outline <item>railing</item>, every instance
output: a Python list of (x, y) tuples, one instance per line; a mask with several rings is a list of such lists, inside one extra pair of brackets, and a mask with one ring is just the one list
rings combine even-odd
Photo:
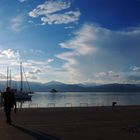
[(72, 107), (72, 103), (65, 103), (64, 106), (67, 107)]
[(59, 105), (55, 103), (49, 103), (45, 105), (43, 105), (35, 103), (23, 104), (25, 103), (17, 103), (17, 108), (43, 108), (41, 107), (48, 108), (63, 107), (88, 107), (93, 105), (89, 105), (88, 103), (80, 103), (76, 105), (71, 103), (64, 103), (64, 105)]
[(48, 107), (55, 107), (55, 103), (48, 103)]

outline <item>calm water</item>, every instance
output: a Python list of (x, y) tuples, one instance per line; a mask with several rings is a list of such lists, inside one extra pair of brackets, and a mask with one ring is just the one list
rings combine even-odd
[(22, 107), (63, 107), (68, 106), (66, 107), (73, 106), (111, 106), (113, 101), (117, 102), (117, 105), (140, 105), (140, 93), (131, 93), (133, 92), (128, 93), (118, 92), (120, 93), (106, 92), (67, 92), (59, 93), (41, 92), (37, 92), (32, 95), (32, 101), (27, 101), (21, 104), (20, 102), (18, 105), (18, 106), (22, 105)]

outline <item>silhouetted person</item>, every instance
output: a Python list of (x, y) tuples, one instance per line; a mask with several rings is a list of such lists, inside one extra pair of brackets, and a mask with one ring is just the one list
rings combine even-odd
[(11, 110), (14, 106), (14, 111), (16, 114), (16, 105), (15, 94), (12, 92), (11, 91), (10, 87), (7, 87), (6, 90), (7, 91), (3, 93), (2, 97), (4, 101), (4, 106), (5, 114), (7, 119), (7, 123), (11, 125)]

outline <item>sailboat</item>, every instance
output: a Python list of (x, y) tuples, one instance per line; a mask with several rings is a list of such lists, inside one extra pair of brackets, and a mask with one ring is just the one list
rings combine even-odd
[[(11, 91), (15, 93), (15, 97), (17, 101), (20, 101), (31, 100), (31, 96), (32, 98), (31, 93), (33, 93), (30, 88), (29, 84), (27, 80), (27, 78), (25, 74), (24, 72), (24, 74), (26, 81), (25, 81), (28, 87), (28, 92), (27, 90), (23, 90), (23, 71), (22, 62), (20, 62), (20, 90), (16, 89), (18, 88), (14, 88), (10, 89), (13, 90)], [(11, 70), (10, 72), (10, 84), (11, 82)], [(7, 85), (8, 83), (8, 71), (7, 73)]]

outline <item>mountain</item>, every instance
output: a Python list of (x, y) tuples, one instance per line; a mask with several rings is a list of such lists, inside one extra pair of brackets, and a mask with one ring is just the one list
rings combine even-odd
[(49, 86), (50, 84), (50, 86), (53, 85), (60, 85), (64, 84), (64, 83), (56, 81), (51, 81), (45, 84)]
[(60, 92), (66, 92), (67, 91), (72, 92), (76, 91), (75, 92), (85, 91), (85, 88), (76, 84), (65, 84), (60, 82), (54, 81), (52, 81), (45, 84), (46, 85), (46, 89), (47, 91), (51, 91), (51, 89), (55, 89)]
[[(140, 85), (130, 84), (121, 84), (117, 83), (109, 84), (100, 85), (92, 83), (93, 84), (88, 83), (90, 84), (84, 84), (86, 83), (82, 84), (81, 83), (79, 84), (67, 84), (56, 81), (50, 81), (52, 82), (45, 83), (33, 82), (29, 82), (29, 84), (31, 88), (31, 90), (37, 92), (37, 91), (40, 92), (49, 92), (53, 89), (57, 90), (59, 92), (140, 92)], [(0, 81), (1, 85), (0, 83), (0, 90), (4, 90), (5, 88), (6, 82), (4, 81)], [(20, 82), (16, 82), (17, 87), (19, 90), (20, 86)], [(15, 81), (12, 81), (12, 83), (15, 83)], [(23, 85), (25, 85), (25, 82), (23, 82)]]
[[(38, 90), (41, 91), (51, 91), (51, 89), (55, 89), (60, 92), (140, 92), (140, 86), (132, 84), (120, 84), (116, 83), (112, 84), (96, 85), (92, 85), (78, 84), (65, 84), (60, 82), (54, 81), (51, 82), (43, 84), (40, 84), (37, 86), (35, 86), (36, 90), (34, 91), (38, 91), (37, 90), (37, 87), (39, 88)], [(31, 86), (34, 90), (34, 84), (32, 82)]]
[(140, 86), (133, 84), (121, 84), (116, 83), (112, 84), (108, 84), (100, 85), (92, 87), (89, 87), (88, 89), (89, 91), (100, 92), (140, 92)]
[(140, 92), (140, 87), (139, 85), (131, 84), (121, 84), (117, 83), (109, 84), (100, 85), (94, 84), (67, 84), (56, 81), (52, 81), (44, 84), (40, 83), (38, 83), (30, 82), (31, 89), (35, 91), (51, 91), (51, 89), (54, 89), (58, 91), (59, 92)]
[(97, 86), (102, 84), (93, 83), (86, 82), (82, 83), (76, 84), (83, 87), (92, 87)]

